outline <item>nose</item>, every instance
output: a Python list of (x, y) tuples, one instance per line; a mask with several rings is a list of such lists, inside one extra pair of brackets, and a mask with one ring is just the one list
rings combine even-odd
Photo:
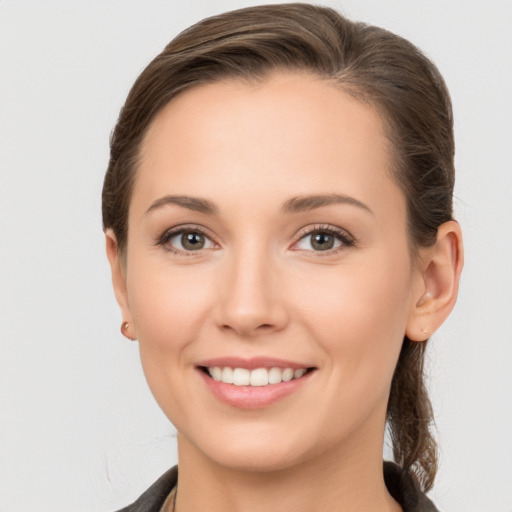
[(216, 317), (217, 325), (223, 330), (237, 333), (240, 337), (250, 338), (279, 331), (285, 328), (288, 322), (288, 315), (284, 300), (285, 293), (283, 292), (279, 269), (267, 254), (253, 252), (249, 255), (240, 255), (228, 264), (220, 276), (220, 291)]

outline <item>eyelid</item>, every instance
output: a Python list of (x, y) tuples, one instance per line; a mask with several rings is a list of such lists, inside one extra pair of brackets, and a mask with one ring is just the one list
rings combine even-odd
[[(291, 250), (310, 252), (318, 256), (327, 256), (356, 245), (357, 241), (355, 237), (345, 229), (329, 224), (314, 224), (303, 228), (294, 236), (294, 240)], [(164, 231), (155, 241), (155, 245), (163, 246), (167, 250), (172, 253), (189, 256), (200, 254), (207, 250), (212, 250), (212, 248), (202, 249), (195, 251), (184, 251), (174, 247), (165, 246), (170, 239), (186, 231), (191, 231), (199, 233), (207, 238), (216, 246), (214, 249), (220, 248), (220, 245), (215, 236), (206, 228), (197, 224), (183, 224), (175, 226)], [(338, 238), (342, 242), (341, 246), (325, 251), (318, 251), (298, 249), (293, 249), (293, 246), (306, 237), (311, 235), (316, 232), (322, 232), (330, 234)]]
[(186, 231), (196, 232), (208, 238), (217, 248), (219, 244), (214, 236), (210, 232), (209, 230), (202, 226), (195, 224), (183, 224), (175, 226), (164, 231), (155, 241), (155, 245), (161, 246), (166, 250), (172, 253), (180, 255), (193, 256), (202, 253), (207, 250), (212, 250), (212, 248), (200, 249), (193, 251), (184, 251), (175, 247), (165, 245), (174, 237)]
[(356, 245), (357, 241), (355, 237), (345, 229), (329, 224), (315, 224), (302, 228), (295, 237), (292, 247), (302, 240), (304, 238), (311, 235), (316, 232), (321, 232), (331, 234), (341, 240), (342, 245), (333, 249), (324, 251), (319, 251), (296, 249), (298, 251), (304, 251), (313, 253), (317, 256), (325, 255), (326, 256), (334, 254), (340, 251)]

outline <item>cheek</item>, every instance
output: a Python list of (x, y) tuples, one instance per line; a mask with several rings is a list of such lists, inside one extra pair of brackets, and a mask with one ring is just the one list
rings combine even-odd
[[(128, 288), (130, 308), (140, 344), (141, 350), (170, 351), (182, 350), (197, 337), (212, 304), (212, 290), (204, 270), (193, 266), (173, 267), (166, 261), (155, 263), (154, 261), (149, 264), (141, 259), (133, 258), (133, 273), (128, 275)], [(145, 272), (139, 269), (150, 269)]]
[(337, 268), (323, 275), (317, 275), (313, 287), (305, 282), (293, 294), (302, 305), (297, 313), (322, 348), (334, 373), (339, 373), (338, 378), (352, 381), (355, 386), (368, 386), (370, 381), (389, 384), (403, 340), (408, 315), (410, 282), (408, 276), (402, 270), (408, 266), (408, 260), (401, 261), (390, 259), (376, 264)]
[(350, 326), (358, 327), (362, 331), (379, 327), (384, 332), (395, 324), (403, 329), (402, 321), (407, 317), (411, 282), (408, 273), (403, 270), (407, 268), (408, 262), (404, 260), (403, 265), (382, 261), (374, 264), (362, 265), (350, 265), (335, 267), (326, 271), (316, 273), (314, 279), (302, 279), (293, 293), (303, 303), (303, 311), (323, 320), (318, 323), (320, 328), (324, 327), (326, 331), (344, 332)]
[(166, 415), (178, 426), (183, 412), (192, 406), (192, 396), (187, 393), (187, 383), (183, 375), (188, 375), (192, 359), (191, 354), (195, 341), (201, 337), (201, 330), (205, 324), (212, 302), (212, 287), (207, 285), (205, 273), (191, 267), (172, 268), (167, 262), (156, 264), (153, 260), (150, 264), (142, 258), (132, 258), (132, 272), (128, 276), (128, 290), (131, 312), (138, 339), (141, 362), (146, 379), (154, 397)]

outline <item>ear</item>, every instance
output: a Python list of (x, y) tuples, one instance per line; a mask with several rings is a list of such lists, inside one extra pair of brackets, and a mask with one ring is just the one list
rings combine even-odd
[(408, 338), (413, 341), (423, 341), (430, 337), (441, 325), (452, 311), (457, 298), (460, 276), (463, 265), (463, 246), (461, 229), (458, 223), (450, 220), (439, 227), (435, 244), (430, 247), (420, 250), (420, 273), (421, 283), (415, 296), (413, 306), (410, 312), (405, 333)]
[[(106, 239), (106, 253), (111, 267), (112, 281), (115, 296), (121, 310), (123, 322), (128, 322), (132, 331), (133, 329), (132, 315), (130, 311), (126, 285), (125, 269), (123, 266), (124, 263), (120, 257), (117, 240), (112, 230), (108, 229), (105, 233)], [(133, 331), (131, 335), (135, 334)]]

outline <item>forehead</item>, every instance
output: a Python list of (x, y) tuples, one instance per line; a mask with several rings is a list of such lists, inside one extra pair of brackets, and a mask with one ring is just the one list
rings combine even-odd
[(232, 199), (234, 191), (242, 192), (249, 190), (264, 197), (334, 192), (359, 196), (378, 196), (387, 186), (394, 194), (398, 192), (392, 178), (389, 145), (381, 118), (375, 109), (355, 99), (331, 83), (312, 75), (303, 73), (278, 73), (256, 84), (234, 79), (196, 87), (186, 91), (174, 99), (161, 111), (148, 130), (142, 145), (134, 192), (149, 199), (165, 193), (184, 193), (205, 196), (216, 193), (221, 201)]

